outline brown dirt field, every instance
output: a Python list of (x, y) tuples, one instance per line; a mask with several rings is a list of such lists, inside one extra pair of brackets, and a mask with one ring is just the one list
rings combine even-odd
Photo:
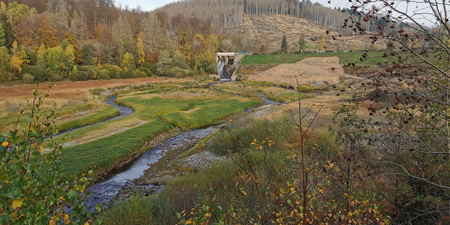
[[(103, 89), (125, 85), (155, 83), (161, 83), (173, 81), (176, 82), (191, 81), (194, 79), (187, 79), (166, 78), (156, 77), (158, 78), (149, 77), (147, 78), (119, 79), (113, 80), (100, 80), (82, 81), (74, 82), (70, 81), (52, 82), (48, 82), (39, 84), (39, 89), (43, 92), (47, 92), (48, 86), (52, 86), (50, 93), (50, 101), (46, 101), (46, 105), (56, 103), (58, 107), (65, 105), (82, 104), (93, 101), (102, 104), (93, 99), (90, 92), (91, 89), (100, 88), (105, 88)], [(22, 84), (21, 85), (5, 86), (0, 85), (0, 116), (6, 115), (5, 106), (6, 100), (14, 105), (17, 105), (31, 99), (32, 97), (32, 90), (36, 88), (36, 85)]]
[(329, 84), (339, 84), (340, 79), (347, 76), (339, 62), (339, 57), (312, 57), (300, 61), (294, 64), (283, 64), (258, 74), (248, 76), (250, 80), (259, 81), (268, 81), (280, 84), (289, 84), (295, 87), (296, 83), (295, 77), (299, 77), (299, 84), (310, 84), (315, 81), (318, 82), (326, 82)]
[[(175, 81), (179, 82), (193, 80), (191, 79), (158, 78), (148, 77), (150, 78), (119, 79), (121, 80), (105, 80), (83, 81), (74, 82), (68, 81), (56, 82), (52, 82), (44, 83), (40, 84), (40, 88), (44, 88), (55, 85), (51, 90), (51, 96), (55, 98), (63, 98), (74, 97), (73, 94), (77, 92), (89, 92), (90, 89), (101, 88), (108, 88), (123, 85), (135, 84), (156, 83)], [(0, 101), (6, 100), (12, 97), (25, 96), (31, 96), (31, 91), (37, 86), (33, 85), (17, 85), (13, 86), (0, 86)]]

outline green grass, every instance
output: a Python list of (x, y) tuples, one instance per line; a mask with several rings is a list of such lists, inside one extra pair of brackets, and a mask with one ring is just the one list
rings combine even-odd
[[(95, 107), (91, 104), (79, 104), (77, 105), (72, 105), (60, 107), (56, 110), (55, 108), (55, 114), (56, 118), (58, 118), (73, 114), (79, 112), (87, 111)], [(18, 113), (16, 114), (12, 114), (2, 117), (0, 117), (0, 127), (2, 132), (6, 131), (16, 124), (19, 117), (19, 123), (25, 122), (24, 121), (24, 117), (26, 116), (22, 116)], [(50, 113), (51, 109), (52, 108), (47, 108), (42, 110), (43, 115), (47, 115)]]
[(222, 118), (227, 117), (240, 112), (244, 112), (247, 108), (255, 107), (261, 105), (261, 102), (257, 100), (252, 100), (243, 102), (237, 99), (223, 98), (219, 99), (195, 99), (184, 101), (191, 106), (192, 111), (186, 112), (183, 111), (170, 113), (166, 114), (161, 117), (164, 121), (186, 130), (200, 128), (209, 125), (217, 124)]
[(115, 107), (107, 105), (108, 106), (106, 106), (100, 110), (95, 111), (94, 113), (88, 116), (70, 121), (59, 125), (57, 125), (58, 130), (61, 131), (69, 130), (74, 128), (88, 125), (92, 124), (112, 118), (116, 116), (120, 115), (120, 110)]
[[(207, 205), (217, 212), (222, 209), (226, 212), (232, 205), (243, 209), (254, 208), (257, 201), (255, 195), (248, 191), (248, 195), (236, 198), (242, 194), (242, 190), (254, 190), (251, 182), (242, 181), (237, 188), (237, 181), (242, 180), (238, 165), (234, 163), (227, 161), (214, 163), (211, 168), (201, 169), (195, 172), (190, 172), (167, 183), (165, 189), (161, 192), (148, 197), (134, 197), (130, 201), (117, 203), (97, 217), (96, 223), (105, 225), (126, 224), (177, 224), (179, 220), (176, 215), (184, 210), (189, 213), (196, 204)], [(243, 120), (233, 122), (233, 126), (244, 126), (245, 128), (233, 129), (233, 133), (240, 138), (250, 160), (254, 165), (255, 170), (261, 175), (263, 169), (267, 175), (261, 177), (270, 177), (271, 182), (275, 183), (275, 189), (270, 191), (280, 190), (278, 184), (283, 184), (293, 177), (291, 173), (281, 173), (275, 169), (275, 165), (281, 168), (288, 168), (294, 160), (289, 159), (285, 144), (288, 134), (293, 131), (292, 123), (288, 121), (278, 121), (274, 122), (264, 121)], [(220, 132), (212, 138), (213, 146), (207, 146), (208, 150), (219, 150), (232, 146), (230, 137), (227, 131)], [(255, 138), (261, 141), (269, 137), (277, 142), (265, 157), (262, 151), (254, 151), (250, 143)], [(256, 216), (251, 211), (246, 213), (247, 217), (255, 218)], [(218, 213), (212, 213), (211, 217), (213, 222), (217, 219)], [(233, 157), (242, 165), (241, 157)], [(228, 151), (222, 151), (222, 154), (228, 154)]]
[(120, 104), (127, 106), (132, 108), (136, 112), (132, 115), (143, 120), (150, 120), (156, 117), (161, 116), (165, 114), (178, 111), (189, 110), (191, 106), (189, 104), (177, 99), (171, 98), (164, 98), (158, 97), (146, 98), (138, 96), (133, 96), (135, 97), (121, 98), (116, 101)]
[(217, 84), (212, 86), (209, 88), (215, 90), (215, 91), (223, 94), (238, 95), (246, 97), (258, 97), (258, 93), (257, 90), (250, 87), (244, 84), (238, 85), (240, 86), (234, 85), (225, 85)]
[(96, 169), (105, 168), (113, 165), (121, 159), (125, 158), (137, 152), (142, 145), (147, 141), (162, 133), (172, 129), (174, 127), (160, 120), (154, 120), (150, 122), (129, 130), (87, 143), (63, 149), (61, 156), (62, 163), (64, 167), (64, 174), (69, 175), (84, 172), (94, 167)]
[[(116, 100), (119, 104), (126, 105), (134, 109), (136, 113), (122, 120), (128, 119), (137, 118), (150, 122), (131, 129), (103, 138), (75, 146), (64, 148), (62, 156), (65, 174), (76, 174), (87, 170), (94, 167), (96, 169), (105, 168), (113, 165), (123, 158), (125, 158), (136, 152), (147, 140), (151, 139), (158, 134), (169, 131), (175, 126), (185, 129), (194, 129), (219, 123), (223, 118), (243, 111), (248, 108), (260, 105), (262, 103), (257, 100), (242, 101), (234, 98), (209, 98), (207, 99), (197, 98), (182, 100), (171, 98), (163, 98), (159, 97), (147, 98), (139, 96), (134, 96)], [(121, 123), (119, 120), (96, 125), (78, 130), (56, 138), (51, 141), (66, 141), (75, 140), (86, 135), (90, 132), (103, 129), (107, 126), (114, 122)], [(160, 116), (162, 120), (156, 118)]]
[(363, 52), (347, 52), (343, 53), (333, 52), (328, 52), (324, 53), (313, 53), (291, 54), (267, 55), (250, 55), (245, 57), (241, 65), (275, 65), (284, 64), (295, 63), (301, 60), (311, 57), (328, 57), (337, 56), (340, 60), (340, 64), (346, 65), (349, 63), (357, 63), (357, 65), (363, 65), (368, 66), (375, 65), (379, 62), (383, 62), (387, 60), (382, 57), (384, 52), (371, 52), (367, 53), (369, 58), (361, 62), (360, 62)]
[(61, 143), (65, 142), (66, 143), (88, 135), (92, 132), (93, 132), (105, 129), (111, 124), (117, 123), (119, 124), (123, 121), (129, 119), (128, 117), (124, 117), (110, 122), (96, 124), (91, 126), (73, 131), (51, 139), (49, 139), (44, 142), (45, 146), (52, 146), (53, 143), (57, 142)]
[[(290, 119), (281, 119), (273, 122), (265, 120), (240, 119), (232, 122), (230, 126), (230, 130), (234, 137), (238, 138), (243, 148), (254, 148), (251, 144), (255, 140), (259, 143), (266, 142), (270, 140), (276, 142), (271, 147), (272, 150), (277, 151), (282, 151), (286, 150), (286, 143), (291, 142), (294, 138), (295, 130)], [(233, 141), (228, 130), (214, 136), (211, 140), (211, 146), (209, 146), (209, 150), (219, 155), (226, 155), (230, 152), (234, 152), (233, 145)]]

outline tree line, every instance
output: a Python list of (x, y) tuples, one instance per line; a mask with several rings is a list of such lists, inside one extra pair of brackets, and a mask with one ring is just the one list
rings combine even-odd
[[(231, 0), (227, 1), (211, 0), (189, 0), (176, 2), (150, 12), (144, 12), (139, 8), (133, 9), (116, 5), (113, 0), (20, 0), (14, 1), (8, 0), (1, 3), (0, 20), (1, 71), (0, 80), (16, 80), (39, 81), (69, 79), (75, 80), (149, 76), (153, 75), (174, 76), (184, 76), (216, 72), (214, 53), (223, 49), (230, 51), (242, 51), (247, 40), (243, 37), (224, 32), (226, 28), (239, 25), (243, 20), (244, 14), (287, 14), (308, 19), (316, 23), (338, 29), (342, 20), (349, 14), (306, 1), (290, 0)], [(249, 51), (258, 51), (259, 44), (246, 45), (255, 47), (245, 49)]]

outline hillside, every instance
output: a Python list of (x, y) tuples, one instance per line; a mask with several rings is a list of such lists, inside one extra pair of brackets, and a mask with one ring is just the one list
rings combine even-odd
[(215, 52), (222, 50), (261, 53), (279, 53), (283, 36), (287, 36), (287, 52), (299, 52), (299, 38), (304, 35), (305, 45), (302, 51), (318, 51), (368, 50), (384, 47), (382, 41), (378, 47), (372, 46), (364, 36), (345, 36), (348, 32), (348, 28), (342, 28), (342, 23), (350, 14), (337, 9), (331, 9), (309, 1), (287, 0), (188, 0), (176, 2), (150, 12), (144, 12), (139, 9), (119, 8), (110, 0), (89, 1), (85, 0), (71, 1), (38, 0), (32, 1), (4, 1), (0, 6), (0, 35), (0, 60), (0, 81), (22, 81), (32, 83), (36, 81), (58, 81), (68, 79), (73, 81), (102, 79), (142, 77), (156, 75), (161, 76), (182, 77), (216, 73)]
[[(288, 43), (288, 48), (290, 52), (299, 52), (299, 46), (298, 41), (303, 34), (306, 42), (305, 51), (314, 51), (318, 50), (323, 37), (326, 37), (326, 51), (360, 50), (377, 49), (384, 48), (381, 41), (374, 47), (367, 36), (339, 36), (339, 32), (331, 32), (328, 36), (326, 33), (326, 28), (303, 18), (299, 18), (289, 15), (255, 15), (243, 14), (243, 23), (234, 27), (225, 29), (221, 32), (227, 35), (236, 35), (243, 38), (248, 44), (244, 47), (246, 51), (256, 50), (256, 52), (261, 52), (261, 43), (266, 47), (266, 53), (273, 53), (279, 51), (283, 35), (286, 35)], [(331, 37), (335, 36), (336, 40)]]

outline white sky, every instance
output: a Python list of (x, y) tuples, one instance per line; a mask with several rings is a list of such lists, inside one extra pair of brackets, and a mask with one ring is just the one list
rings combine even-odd
[(157, 8), (173, 2), (176, 2), (176, 0), (115, 0), (116, 5), (121, 5), (122, 7), (129, 6), (129, 8), (137, 8), (139, 5), (143, 11), (150, 11)]

